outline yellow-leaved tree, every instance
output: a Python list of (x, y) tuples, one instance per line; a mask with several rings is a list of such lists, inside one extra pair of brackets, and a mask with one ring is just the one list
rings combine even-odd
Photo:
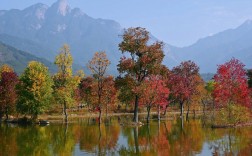
[(58, 72), (53, 76), (54, 84), (53, 88), (54, 90), (54, 97), (56, 102), (62, 106), (63, 113), (65, 117), (65, 121), (67, 121), (68, 116), (67, 112), (67, 108), (68, 108), (74, 104), (75, 102), (74, 96), (75, 92), (74, 92), (80, 82), (81, 78), (85, 74), (82, 72), (78, 72), (81, 73), (76, 76), (73, 76), (72, 71), (73, 58), (72, 57), (69, 46), (65, 43), (60, 50), (60, 53), (56, 56), (55, 61), (55, 63), (58, 67)]

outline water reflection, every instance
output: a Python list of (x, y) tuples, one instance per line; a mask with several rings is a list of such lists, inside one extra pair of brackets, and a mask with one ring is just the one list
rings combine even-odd
[(45, 127), (35, 126), (21, 126), (2, 124), (0, 126), (0, 155), (27, 155), (25, 156), (34, 155), (39, 156), (62, 155), (60, 156), (69, 155), (144, 155), (209, 155), (251, 155), (252, 151), (252, 127), (236, 129), (218, 129), (204, 128), (202, 125), (203, 122), (199, 120), (192, 120), (183, 123), (183, 128), (181, 128), (181, 120), (171, 121), (152, 121), (149, 125), (145, 125), (141, 127), (133, 127), (122, 125), (121, 126), (117, 119), (112, 119), (107, 122), (100, 125), (96, 124), (95, 121), (86, 119), (80, 119), (77, 123), (63, 124), (53, 124)]

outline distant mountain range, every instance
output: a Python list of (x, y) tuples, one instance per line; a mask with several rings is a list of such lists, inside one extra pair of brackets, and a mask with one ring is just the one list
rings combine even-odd
[[(120, 36), (123, 32), (123, 29), (117, 21), (101, 19), (95, 19), (87, 15), (78, 8), (71, 9), (66, 0), (59, 0), (51, 6), (49, 6), (42, 4), (36, 4), (23, 10), (11, 9), (13, 10), (4, 10), (0, 11), (0, 41), (6, 44), (21, 50), (26, 51), (35, 56), (44, 58), (52, 62), (59, 51), (60, 47), (65, 43), (69, 44), (75, 63), (84, 66), (86, 65), (96, 51), (106, 51), (111, 63), (109, 74), (116, 74), (116, 69), (121, 53), (118, 49), (118, 44), (121, 40)], [(218, 64), (221, 64), (233, 57), (237, 58), (247, 65), (247, 68), (252, 68), (252, 41), (252, 21), (247, 21), (237, 28), (228, 30), (202, 39), (190, 46), (181, 48), (166, 44), (164, 50), (166, 56), (164, 60), (164, 64), (171, 68), (181, 62), (189, 59), (195, 61), (200, 67), (202, 73), (215, 72)], [(152, 40), (157, 40), (153, 35)]]
[(246, 68), (252, 68), (252, 21), (248, 20), (238, 27), (234, 29), (230, 29), (205, 38), (199, 40), (194, 44), (190, 46), (182, 48), (174, 48), (170, 50), (178, 62), (185, 60), (194, 60), (200, 67), (202, 72), (216, 72), (217, 66), (215, 65), (222, 64), (229, 60), (233, 57), (240, 59), (246, 66)]
[(26, 52), (18, 50), (12, 47), (7, 45), (0, 42), (0, 66), (4, 64), (8, 64), (9, 65), (16, 70), (14, 71), (17, 72), (19, 74), (21, 74), (27, 66), (28, 62), (34, 60), (34, 61), (38, 61), (42, 63), (47, 66), (50, 70), (51, 73), (55, 73), (57, 70), (56, 66), (51, 62), (47, 61), (46, 59), (40, 58), (37, 57)]
[(46, 58), (50, 61), (53, 61), (61, 46), (65, 43), (69, 44), (76, 64), (86, 65), (96, 51), (106, 51), (112, 63), (111, 66), (116, 66), (120, 57), (120, 53), (118, 50), (118, 44), (120, 40), (119, 34), (121, 34), (122, 30), (121, 26), (116, 22), (111, 20), (95, 19), (90, 17), (77, 8), (71, 9), (67, 4), (67, 0), (59, 0), (50, 7), (43, 4), (36, 4), (23, 10), (14, 9), (6, 11), (4, 10), (0, 11), (0, 40), (4, 43), (25, 51), (37, 56)]

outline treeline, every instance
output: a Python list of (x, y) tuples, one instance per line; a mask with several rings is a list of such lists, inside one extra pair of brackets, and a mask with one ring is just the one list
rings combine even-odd
[(217, 72), (212, 80), (206, 83), (201, 78), (199, 72), (199, 67), (192, 61), (186, 61), (170, 70), (162, 63), (164, 56), (163, 47), (163, 43), (158, 41), (150, 43), (149, 36), (149, 32), (139, 27), (126, 29), (122, 37), (123, 39), (119, 45), (119, 49), (123, 55), (119, 61), (118, 68), (120, 75), (115, 78), (111, 75), (107, 75), (106, 72), (110, 64), (105, 52), (96, 52), (91, 60), (89, 61), (88, 66), (93, 75), (85, 76), (83, 71), (79, 71), (73, 75), (72, 68), (73, 61), (68, 44), (63, 46), (55, 59), (55, 63), (58, 67), (58, 71), (55, 75), (50, 75), (47, 67), (40, 62), (30, 61), (20, 78), (9, 65), (3, 65), (0, 70), (0, 119), (4, 117), (8, 120), (10, 114), (16, 113), (30, 116), (32, 120), (36, 120), (38, 115), (56, 107), (61, 108), (66, 120), (68, 117), (68, 109), (71, 107), (85, 107), (89, 110), (99, 112), (99, 123), (101, 123), (102, 112), (108, 113), (108, 111), (122, 109), (122, 107), (133, 106), (134, 112), (134, 116), (133, 121), (138, 123), (138, 112), (139, 108), (146, 108), (147, 112), (147, 121), (149, 121), (151, 109), (156, 108), (158, 112), (158, 119), (160, 119), (161, 112), (165, 114), (169, 105), (178, 105), (183, 117), (184, 108), (186, 108), (188, 117), (189, 110), (197, 110), (200, 105), (204, 113), (211, 108), (214, 114), (216, 109), (220, 110), (219, 117), (221, 119), (235, 124), (246, 120), (249, 116), (249, 108), (251, 108), (251, 95), (252, 77), (252, 71), (247, 72), (241, 62), (234, 58), (220, 66), (219, 64)]

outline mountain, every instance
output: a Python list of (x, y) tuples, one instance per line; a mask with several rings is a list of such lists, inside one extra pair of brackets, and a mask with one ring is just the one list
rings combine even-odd
[[(122, 33), (122, 28), (118, 23), (112, 20), (95, 19), (90, 17), (77, 8), (71, 9), (66, 0), (59, 0), (50, 7), (43, 4), (36, 4), (23, 10), (19, 10), (15, 9), (6, 11), (0, 11), (0, 35), (0, 41), (11, 45), (20, 49), (25, 50), (34, 55), (45, 58), (53, 62), (55, 56), (59, 51), (60, 47), (65, 43), (69, 44), (74, 60), (76, 64), (86, 65), (96, 51), (106, 51), (110, 60), (115, 67), (120, 57), (118, 49), (118, 43), (120, 42), (120, 38), (118, 35)], [(8, 39), (1, 37), (3, 35), (8, 35)]]
[[(42, 57), (52, 62), (58, 53), (61, 46), (65, 43), (69, 44), (71, 49), (75, 64), (79, 64), (85, 68), (85, 72), (88, 73), (86, 65), (96, 51), (106, 51), (107, 55), (111, 62), (109, 69), (109, 74), (117, 74), (116, 66), (121, 56), (121, 52), (117, 49), (121, 39), (120, 35), (123, 33), (123, 29), (117, 21), (102, 19), (96, 19), (89, 16), (78, 8), (72, 8), (68, 5), (67, 0), (59, 0), (50, 6), (39, 3), (31, 6), (23, 10), (11, 9), (13, 10), (0, 10), (0, 41), (8, 45), (9, 45), (38, 57)], [(165, 44), (164, 51), (166, 55), (163, 62), (166, 65), (170, 68), (178, 64), (182, 61), (191, 60), (195, 61), (200, 67), (200, 73), (212, 73), (216, 72), (217, 65), (225, 62), (234, 57), (239, 59), (245, 64), (247, 68), (252, 68), (252, 41), (252, 21), (248, 20), (243, 24), (235, 29), (231, 29), (200, 39), (196, 43), (189, 46), (180, 48)], [(151, 42), (158, 40), (158, 39), (151, 35)]]
[(46, 60), (42, 58), (39, 58), (26, 52), (18, 50), (17, 49), (10, 46), (2, 43), (0, 41), (0, 66), (4, 64), (7, 64), (14, 68), (17, 73), (20, 74), (22, 73), (27, 66), (28, 62), (31, 61), (38, 61), (42, 63), (48, 67), (50, 72), (53, 73), (57, 71), (57, 69), (55, 65), (53, 63)]
[[(106, 51), (107, 55), (111, 62), (109, 69), (111, 73), (117, 73), (116, 66), (121, 56), (121, 52), (117, 49), (121, 39), (120, 35), (123, 33), (123, 29), (117, 21), (102, 19), (94, 19), (86, 14), (78, 8), (73, 9), (68, 5), (67, 0), (59, 0), (51, 6), (49, 6), (39, 3), (22, 10), (13, 9), (6, 11), (7, 10), (0, 11), (0, 41), (21, 50), (26, 51), (36, 56), (45, 58), (50, 61), (53, 61), (61, 46), (65, 43), (69, 44), (75, 63), (84, 66), (86, 65), (96, 51)], [(170, 49), (168, 45), (166, 49)], [(172, 64), (174, 62), (167, 61)]]
[(29, 52), (31, 54), (35, 55), (39, 57), (46, 58), (54, 58), (49, 60), (51, 60), (52, 62), (56, 55), (57, 54), (53, 53), (53, 50), (48, 47), (44, 47), (37, 43), (30, 40), (17, 37), (8, 35), (6, 34), (0, 34), (0, 40), (1, 42), (16, 48), (23, 51)]
[(182, 48), (173, 49), (172, 52), (175, 55), (178, 62), (186, 60), (192, 60), (196, 62), (200, 67), (202, 73), (212, 72), (212, 73), (216, 72), (217, 65), (222, 64), (227, 61), (234, 57), (240, 59), (246, 66), (246, 68), (252, 68), (252, 29), (252, 21), (248, 20), (238, 27), (234, 29), (230, 29), (205, 38), (199, 40), (194, 44), (190, 46)]

